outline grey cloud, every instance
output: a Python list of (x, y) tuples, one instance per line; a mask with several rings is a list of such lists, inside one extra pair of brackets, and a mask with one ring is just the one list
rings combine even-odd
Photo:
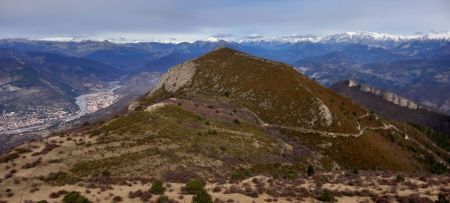
[[(220, 36), (216, 33), (232, 33), (233, 37), (238, 36), (248, 36), (252, 33), (260, 33), (265, 36), (279, 36), (291, 33), (312, 34), (328, 34), (349, 31), (359, 31), (364, 30), (380, 32), (407, 34), (418, 31), (443, 30), (450, 30), (450, 0), (399, 0), (395, 1), (389, 0), (366, 1), (358, 0), (315, 0), (307, 1), (285, 0), (267, 0), (255, 1), (233, 0), (131, 0), (127, 1), (115, 0), (0, 0), (0, 38), (7, 37), (45, 37), (59, 35), (74, 35), (91, 36), (130, 33), (129, 35), (152, 36), (163, 36), (180, 38), (184, 35), (191, 37)], [(225, 34), (220, 37), (231, 37)]]

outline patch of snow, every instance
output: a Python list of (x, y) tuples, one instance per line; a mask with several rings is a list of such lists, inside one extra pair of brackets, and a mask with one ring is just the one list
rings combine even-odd
[(209, 37), (204, 41), (213, 42), (218, 42), (221, 40), (219, 38), (215, 37)]

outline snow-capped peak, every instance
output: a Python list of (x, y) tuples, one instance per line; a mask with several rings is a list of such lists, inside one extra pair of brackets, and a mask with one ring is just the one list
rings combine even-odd
[[(415, 40), (437, 40), (450, 41), (450, 32), (432, 32), (423, 34), (401, 35), (363, 31), (359, 32), (347, 32), (339, 34), (327, 35), (296, 35), (296, 34), (279, 37), (266, 37), (256, 34), (241, 38), (227, 39), (227, 41), (242, 43), (253, 43), (257, 42), (276, 43), (298, 43), (302, 42), (319, 43), (335, 42), (339, 43), (352, 42), (350, 43), (369, 42), (375, 42), (392, 41), (397, 42)], [(108, 42), (121, 44), (128, 43), (150, 42), (171, 43), (180, 43), (184, 41), (180, 40), (149, 40), (141, 41), (131, 40), (123, 38), (105, 39), (78, 37), (73, 37), (61, 36), (59, 37), (51, 37), (39, 39), (37, 40), (42, 41), (74, 42), (97, 41), (108, 41)], [(225, 39), (218, 37), (212, 36), (200, 41), (207, 42), (219, 42), (225, 40)]]
[(64, 42), (79, 42), (88, 41), (90, 40), (82, 37), (74, 37), (62, 36), (58, 36), (56, 37), (50, 37), (38, 39), (38, 41), (47, 41)]
[(366, 31), (360, 32), (346, 32), (341, 34), (327, 35), (295, 35), (285, 36), (278, 39), (281, 41), (290, 42), (294, 43), (299, 42), (311, 42), (315, 43), (322, 42), (345, 42), (370, 40), (377, 41), (397, 41), (420, 40), (446, 40), (446, 41), (450, 40), (450, 32), (432, 33), (423, 34), (403, 35), (398, 35), (383, 33), (370, 32)]
[(221, 39), (220, 38), (211, 36), (212, 37), (209, 37), (205, 40), (203, 41), (214, 42), (219, 42)]

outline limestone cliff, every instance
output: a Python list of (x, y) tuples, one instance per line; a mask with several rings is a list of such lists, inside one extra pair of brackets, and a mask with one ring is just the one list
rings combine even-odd
[(381, 90), (367, 84), (361, 84), (356, 81), (352, 80), (348, 80), (347, 83), (348, 87), (358, 87), (361, 91), (366, 92), (368, 92), (381, 97), (385, 100), (402, 107), (415, 110), (421, 108), (418, 104), (406, 98), (400, 96), (392, 92), (387, 91), (385, 92)]

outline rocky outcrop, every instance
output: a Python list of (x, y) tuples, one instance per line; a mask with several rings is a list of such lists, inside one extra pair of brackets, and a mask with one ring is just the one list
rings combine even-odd
[(128, 111), (135, 111), (138, 106), (139, 106), (139, 102), (131, 102), (133, 103), (129, 104), (128, 109)]
[(360, 91), (371, 93), (377, 96), (381, 97), (385, 100), (392, 103), (402, 107), (415, 110), (420, 108), (420, 106), (416, 103), (410, 100), (391, 92), (385, 92), (372, 86), (365, 84), (360, 84), (356, 81), (352, 80), (348, 80), (347, 83), (348, 87), (355, 87), (359, 88)]
[(394, 93), (390, 92), (386, 92), (384, 93), (383, 94), (383, 99), (387, 101), (389, 101), (397, 105), (411, 109), (417, 109), (419, 108), (418, 104), (415, 103), (403, 97), (399, 96)]
[(196, 65), (194, 61), (188, 61), (184, 63), (177, 65), (171, 68), (168, 72), (163, 75), (162, 76), (158, 85), (150, 94), (150, 95), (157, 90), (164, 87), (165, 90), (169, 92), (174, 92), (176, 91), (190, 82), (195, 73), (196, 69)]

